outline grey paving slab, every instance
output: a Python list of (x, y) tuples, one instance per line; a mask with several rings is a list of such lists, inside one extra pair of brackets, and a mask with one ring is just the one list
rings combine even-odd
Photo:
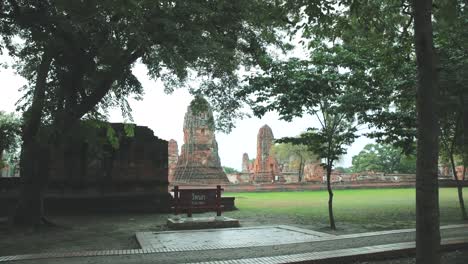
[(321, 237), (331, 237), (330, 235), (305, 229), (280, 225), (282, 226), (252, 227), (254, 228), (236, 228), (182, 231), (158, 232), (147, 232), (137, 233), (136, 236), (139, 243), (143, 248), (148, 247), (152, 247), (156, 249), (169, 249), (172, 251), (183, 251), (189, 249), (195, 250), (200, 249), (232, 248), (252, 246), (276, 245), (307, 242), (314, 241)]
[[(356, 243), (352, 239), (365, 239), (370, 242), (374, 240), (377, 245), (379, 240), (390, 238), (397, 236), (403, 238), (403, 241), (413, 240), (415, 229), (392, 230), (388, 231), (371, 232), (337, 236), (311, 230), (295, 227), (283, 225), (267, 226), (243, 228), (210, 229), (200, 230), (173, 231), (157, 232), (141, 232), (136, 234), (137, 240), (142, 248), (150, 248), (158, 252), (194, 251), (199, 250), (237, 248), (255, 247), (293, 244), (310, 242), (344, 240), (340, 244)], [(458, 230), (462, 232), (468, 232), (468, 224), (454, 225), (441, 227), (441, 232), (449, 233)]]

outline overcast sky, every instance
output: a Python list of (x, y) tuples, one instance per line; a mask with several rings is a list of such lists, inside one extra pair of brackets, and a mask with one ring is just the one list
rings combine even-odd
[[(166, 140), (175, 139), (181, 148), (183, 137), (183, 120), (186, 109), (193, 97), (184, 89), (177, 90), (169, 95), (164, 93), (162, 83), (151, 80), (147, 77), (145, 65), (137, 64), (134, 69), (134, 73), (139, 79), (144, 87), (145, 93), (141, 101), (130, 100), (130, 104), (133, 110), (132, 114), (137, 125), (150, 127), (156, 136)], [(314, 117), (308, 116), (288, 122), (281, 121), (276, 113), (269, 113), (261, 119), (255, 118), (240, 120), (236, 121), (236, 126), (230, 134), (216, 133), (221, 161), (222, 165), (241, 170), (242, 155), (245, 151), (252, 158), (256, 157), (256, 141), (257, 133), (260, 127), (267, 124), (272, 128), (275, 138), (298, 135), (309, 127), (318, 125)], [(0, 110), (11, 112), (15, 111), (15, 104), (21, 96), (18, 89), (25, 84), (25, 80), (15, 74), (14, 70), (0, 68)], [(368, 143), (373, 142), (369, 139), (362, 137), (348, 148), (348, 154), (343, 157), (339, 164), (347, 167), (351, 165), (351, 157), (355, 155)], [(110, 110), (110, 122), (123, 122), (119, 109)], [(10, 59), (2, 55), (0, 59), (3, 63)]]

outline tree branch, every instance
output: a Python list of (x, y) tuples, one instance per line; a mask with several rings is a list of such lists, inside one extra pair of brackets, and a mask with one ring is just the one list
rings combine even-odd
[(46, 81), (52, 60), (52, 52), (47, 47), (42, 56), (40, 66), (39, 64), (37, 76), (33, 97), (32, 104), (29, 108), (25, 114), (25, 125), (23, 129), (23, 141), (27, 142), (35, 135), (38, 128), (40, 124), (42, 115), (42, 110), (44, 106), (46, 85)]
[(19, 16), (20, 14), (20, 8), (18, 4), (15, 0), (8, 0), (8, 1), (12, 7), (13, 9), (13, 13), (14, 11), (15, 15)]
[(83, 99), (82, 103), (78, 105), (73, 117), (72, 116), (72, 121), (80, 118), (87, 113), (96, 106), (109, 91), (111, 89), (112, 85), (120, 74), (124, 71), (126, 67), (133, 63), (139, 58), (143, 55), (143, 50), (139, 49), (130, 54), (127, 58), (123, 58), (117, 65), (113, 65), (110, 71), (102, 74), (104, 75), (100, 82), (91, 94)]

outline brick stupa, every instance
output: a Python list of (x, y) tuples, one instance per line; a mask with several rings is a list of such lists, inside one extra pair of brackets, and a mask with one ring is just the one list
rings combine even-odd
[(210, 106), (205, 99), (198, 97), (191, 102), (184, 117), (184, 124), (183, 128), (184, 136), (184, 140), (174, 173), (175, 184), (201, 184), (205, 185), (228, 184), (229, 182), (227, 177), (221, 166), (220, 159), (218, 153), (218, 147), (214, 132), (214, 120), (212, 111)]
[(281, 174), (277, 161), (271, 153), (271, 149), (273, 142), (274, 138), (273, 133), (271, 129), (268, 125), (264, 125), (259, 131), (257, 137), (257, 155), (253, 165), (253, 181), (257, 183), (270, 183), (275, 181), (284, 182), (284, 178)]
[(247, 173), (249, 172), (250, 162), (249, 157), (247, 153), (244, 153), (242, 159), (242, 173)]

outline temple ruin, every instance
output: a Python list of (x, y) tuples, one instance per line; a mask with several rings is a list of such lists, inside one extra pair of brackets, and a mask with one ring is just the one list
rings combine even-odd
[(214, 117), (210, 106), (205, 99), (198, 97), (191, 102), (187, 109), (184, 119), (183, 131), (184, 133), (184, 140), (174, 173), (174, 182), (178, 184), (228, 184), (229, 182), (227, 177), (221, 166), (220, 159), (218, 153), (218, 147), (214, 132)]
[(250, 162), (249, 157), (247, 153), (244, 153), (242, 159), (242, 173), (247, 173), (249, 172)]
[(271, 128), (267, 125), (263, 125), (260, 129), (257, 136), (257, 155), (255, 161), (253, 165), (253, 181), (256, 183), (269, 183), (277, 181), (284, 182), (284, 178), (282, 177), (281, 172), (276, 159), (271, 153), (271, 148), (273, 144), (274, 137)]

